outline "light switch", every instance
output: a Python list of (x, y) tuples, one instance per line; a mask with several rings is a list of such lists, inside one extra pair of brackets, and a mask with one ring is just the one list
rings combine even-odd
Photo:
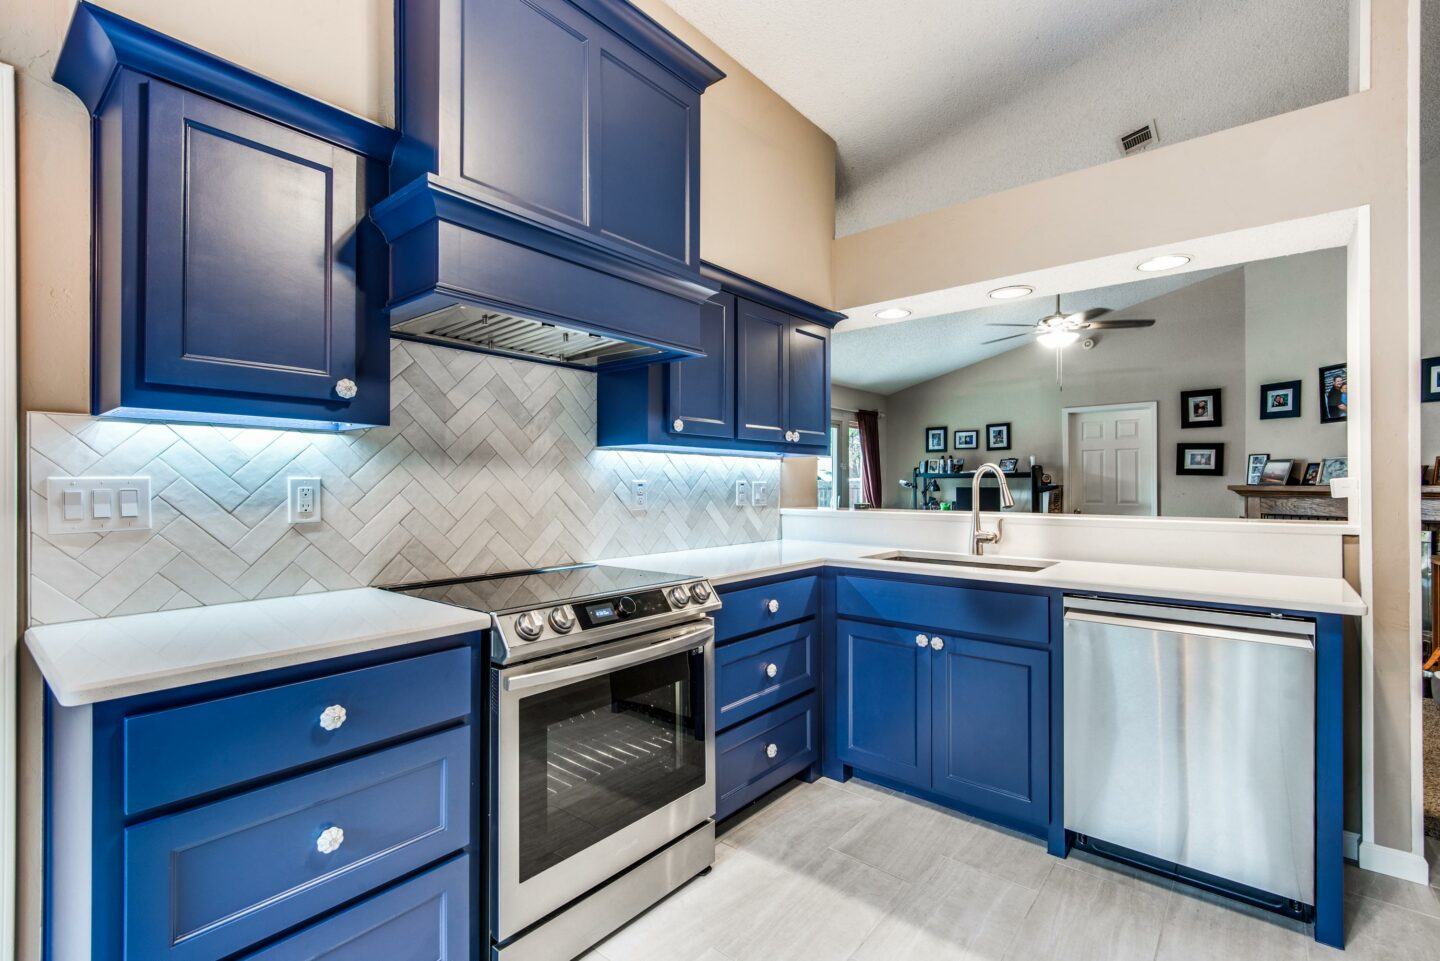
[(46, 479), (46, 514), (48, 522), (48, 534), (99, 533), (150, 529), (152, 525), (150, 494), (150, 476), (125, 477), (89, 476), (65, 477), (50, 477)]
[(83, 492), (77, 489), (68, 489), (63, 491), (62, 500), (62, 515), (65, 521), (80, 521), (84, 519)]
[(121, 518), (138, 518), (140, 511), (139, 490), (131, 488), (124, 488), (119, 491), (119, 510)]
[(97, 489), (92, 492), (91, 501), (91, 516), (101, 521), (112, 517), (114, 501), (114, 492), (108, 489)]

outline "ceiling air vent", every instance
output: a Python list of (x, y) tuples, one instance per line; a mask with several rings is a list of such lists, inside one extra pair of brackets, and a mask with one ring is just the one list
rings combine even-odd
[(1118, 139), (1123, 155), (1130, 155), (1147, 149), (1158, 143), (1158, 130), (1154, 121), (1139, 128), (1124, 134)]

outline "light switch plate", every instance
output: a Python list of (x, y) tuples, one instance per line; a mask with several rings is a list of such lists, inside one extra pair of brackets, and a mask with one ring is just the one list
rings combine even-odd
[(742, 478), (735, 481), (735, 489), (734, 502), (735, 506), (748, 506), (749, 502), (749, 482)]
[[(57, 534), (104, 532), (134, 530), (149, 530), (152, 526), (151, 497), (151, 480), (149, 476), (129, 477), (48, 477), (46, 483), (48, 533)], [(79, 498), (79, 516), (67, 519), (64, 507), (67, 492)], [(101, 514), (105, 513), (103, 504), (109, 503), (108, 516), (96, 516), (96, 491), (104, 492), (100, 498)], [(121, 502), (134, 504), (133, 517), (120, 510)], [(122, 492), (134, 492), (122, 498)]]
[(751, 505), (757, 507), (762, 507), (767, 505), (769, 501), (769, 482), (761, 480), (751, 480)]
[(645, 512), (648, 508), (648, 480), (637, 478), (631, 480), (631, 509), (636, 512)]
[(322, 479), (317, 477), (287, 477), (287, 499), (290, 524), (305, 524), (319, 522), (321, 518)]

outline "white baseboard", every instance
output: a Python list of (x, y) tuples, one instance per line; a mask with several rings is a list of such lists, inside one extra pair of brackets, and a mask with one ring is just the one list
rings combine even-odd
[(1364, 841), (1360, 841), (1358, 856), (1359, 866), (1365, 869), (1421, 884), (1428, 884), (1429, 870), (1427, 862), (1423, 854), (1405, 852)]
[(1349, 831), (1343, 831), (1343, 855), (1347, 860), (1354, 861), (1359, 861), (1359, 855), (1360, 837), (1358, 833)]

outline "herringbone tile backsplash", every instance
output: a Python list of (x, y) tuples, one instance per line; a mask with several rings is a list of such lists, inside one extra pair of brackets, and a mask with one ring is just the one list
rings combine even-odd
[[(595, 449), (596, 380), (593, 375), (567, 369), (397, 341), (392, 343), (392, 426), (342, 434), (113, 421), (78, 415), (31, 413), (28, 420), (29, 536), (29, 614), (31, 623), (45, 623), (663, 551), (773, 539), (779, 535), (777, 460), (600, 451)], [(45, 479), (56, 475), (151, 476), (154, 529), (142, 532), (53, 535), (46, 533)], [(319, 476), (324, 481), (321, 523), (289, 526), (285, 496), (287, 476)], [(741, 477), (769, 482), (769, 506), (736, 507), (733, 482)], [(649, 480), (648, 511), (631, 511), (628, 486), (635, 477)]]

